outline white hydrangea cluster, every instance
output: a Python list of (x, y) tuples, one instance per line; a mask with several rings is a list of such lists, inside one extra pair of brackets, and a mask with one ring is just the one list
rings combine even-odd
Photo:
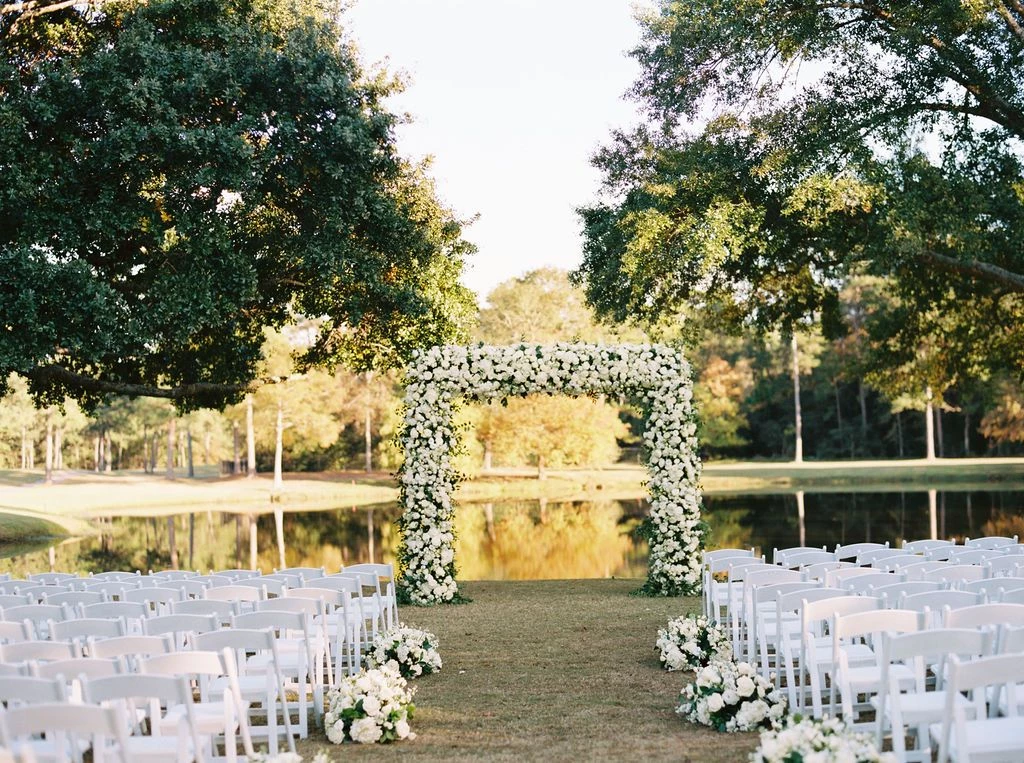
[(442, 666), (442, 660), (437, 648), (438, 644), (437, 637), (432, 633), (400, 624), (376, 636), (367, 655), (367, 663), (370, 668), (385, 665), (393, 670), (397, 670), (405, 679), (413, 678), (440, 671)]
[(785, 763), (789, 761), (799, 760), (805, 763), (828, 763), (832, 761), (843, 761), (847, 763), (896, 763), (897, 757), (891, 752), (880, 752), (871, 735), (855, 733), (841, 720), (836, 718), (812, 719), (798, 719), (778, 729), (766, 730), (761, 733), (759, 746), (750, 759), (752, 763)]
[(769, 681), (759, 675), (754, 667), (748, 663), (721, 660), (711, 663), (697, 672), (695, 681), (684, 688), (676, 712), (692, 722), (706, 725), (725, 732), (751, 731), (763, 728), (778, 728), (786, 712), (785, 696)]
[(409, 724), (415, 708), (412, 701), (414, 692), (397, 670), (386, 665), (379, 668), (362, 670), (358, 675), (344, 677), (339, 685), (328, 693), (328, 708), (324, 718), (327, 737), (334, 744), (352, 741), (359, 743), (384, 743), (407, 738), (415, 738)]
[(537, 393), (578, 395), (598, 394), (642, 400), (648, 416), (644, 439), (649, 456), (651, 508), (649, 522), (649, 573), (645, 592), (663, 595), (698, 594), (701, 582), (700, 550), (703, 539), (695, 415), (692, 409), (691, 369), (675, 348), (659, 345), (607, 345), (563, 343), (554, 345), (474, 346), (438, 346), (415, 354), (407, 372), (403, 442), (405, 458), (400, 477), (404, 512), (400, 523), (403, 531), (400, 552), (404, 590), (412, 604), (429, 604), (450, 601), (457, 595), (454, 556), (454, 495), (457, 479), (451, 458), (459, 443), (453, 422), (455, 406), (460, 399), (485, 402)]
[(717, 660), (730, 660), (732, 656), (732, 646), (724, 629), (715, 622), (703, 615), (692, 615), (680, 616), (668, 622), (667, 628), (659, 629), (656, 648), (660, 650), (660, 661), (668, 671), (687, 670), (695, 671)]

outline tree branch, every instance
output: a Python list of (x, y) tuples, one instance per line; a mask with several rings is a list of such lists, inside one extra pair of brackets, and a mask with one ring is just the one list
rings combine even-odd
[(1018, 38), (1024, 40), (1024, 29), (1004, 3), (1000, 2), (997, 9), (998, 13), (1001, 15), (1013, 34)]
[(1024, 293), (1024, 275), (1003, 268), (994, 264), (975, 260), (961, 260), (929, 250), (925, 250), (919, 253), (919, 258), (934, 265), (946, 271), (965, 275), (1002, 286), (1007, 291), (1017, 293)]
[(126, 382), (121, 382), (99, 379), (75, 372), (56, 364), (35, 367), (21, 374), (34, 382), (46, 384), (58, 383), (87, 392), (102, 394), (116, 394), (134, 397), (149, 397), (167, 399), (176, 401), (216, 395), (227, 395), (254, 390), (258, 386), (284, 381), (287, 377), (278, 378), (274, 377), (256, 380), (249, 383), (225, 384), (202, 382), (182, 385), (175, 387), (164, 387)]

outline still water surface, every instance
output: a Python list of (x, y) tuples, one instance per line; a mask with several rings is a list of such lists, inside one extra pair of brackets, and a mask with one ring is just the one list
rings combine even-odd
[[(806, 493), (801, 521), (798, 498), (793, 493), (705, 497), (705, 516), (712, 528), (711, 547), (757, 547), (764, 550), (801, 544), (830, 545), (868, 540), (898, 543), (903, 539), (931, 537), (957, 537), (997, 534), (1024, 535), (1024, 485), (1003, 491), (935, 492), (930, 500), (929, 492), (853, 493)], [(638, 577), (646, 575), (647, 545), (634, 532), (647, 513), (646, 500), (618, 501), (471, 503), (459, 505), (457, 517), (457, 557), (460, 579), (536, 579)], [(333, 571), (343, 565), (366, 561), (393, 561), (397, 543), (397, 505), (285, 514), (282, 522), (287, 565), (324, 566)], [(175, 544), (180, 566), (202, 570), (251, 565), (251, 530), (255, 529), (256, 564), (266, 572), (280, 564), (274, 515), (259, 515), (253, 529), (249, 517), (210, 511), (174, 517)], [(102, 536), (65, 541), (53, 548), (54, 568), (87, 571), (166, 568), (171, 563), (167, 517), (151, 518), (115, 518), (104, 523)], [(0, 549), (0, 572), (23, 574), (51, 569), (49, 543)]]

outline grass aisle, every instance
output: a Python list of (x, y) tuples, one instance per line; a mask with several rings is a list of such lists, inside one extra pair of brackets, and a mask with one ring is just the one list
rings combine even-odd
[(403, 609), (402, 619), (437, 633), (444, 662), (443, 672), (417, 680), (415, 729), (418, 739), (386, 746), (347, 745), (342, 749), (310, 740), (298, 749), (309, 757), (321, 748), (336, 758), (448, 760), (455, 758), (486, 760), (638, 760), (745, 761), (756, 744), (756, 734), (722, 734), (689, 725), (672, 711), (687, 674), (662, 672), (653, 646), (657, 630), (671, 617), (699, 608), (697, 599), (652, 599), (627, 596), (641, 584), (634, 580), (480, 582), (462, 584), (462, 591), (474, 601), (465, 606)]

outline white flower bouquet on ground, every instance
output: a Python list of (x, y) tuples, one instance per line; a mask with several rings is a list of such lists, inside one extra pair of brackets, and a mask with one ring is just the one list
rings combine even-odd
[(777, 727), (785, 714), (786, 708), (785, 698), (771, 682), (758, 675), (754, 667), (744, 662), (716, 661), (698, 671), (694, 682), (684, 688), (676, 712), (692, 722), (707, 725), (724, 732), (749, 731)]
[(400, 624), (376, 636), (368, 653), (367, 660), (369, 667), (389, 665), (398, 671), (404, 678), (409, 679), (440, 671), (442, 666), (442, 661), (437, 648), (438, 640), (433, 633)]
[(656, 648), (660, 650), (660, 661), (668, 671), (687, 670), (696, 671), (716, 660), (730, 660), (732, 656), (732, 648), (724, 629), (704, 615), (686, 615), (671, 620), (666, 628), (659, 629)]
[(328, 739), (336, 745), (350, 740), (359, 743), (383, 743), (414, 737), (409, 724), (415, 708), (412, 700), (414, 691), (396, 669), (386, 666), (362, 670), (359, 674), (343, 678), (340, 685), (328, 693), (328, 707), (325, 717), (325, 728)]
[(789, 723), (777, 729), (768, 730), (761, 733), (759, 746), (750, 759), (752, 763), (789, 763), (794, 760), (809, 763), (816, 761), (843, 761), (847, 763), (896, 763), (897, 759), (893, 753), (881, 753), (870, 735), (855, 733), (840, 719), (828, 718), (817, 720), (812, 718), (804, 719), (794, 716)]

